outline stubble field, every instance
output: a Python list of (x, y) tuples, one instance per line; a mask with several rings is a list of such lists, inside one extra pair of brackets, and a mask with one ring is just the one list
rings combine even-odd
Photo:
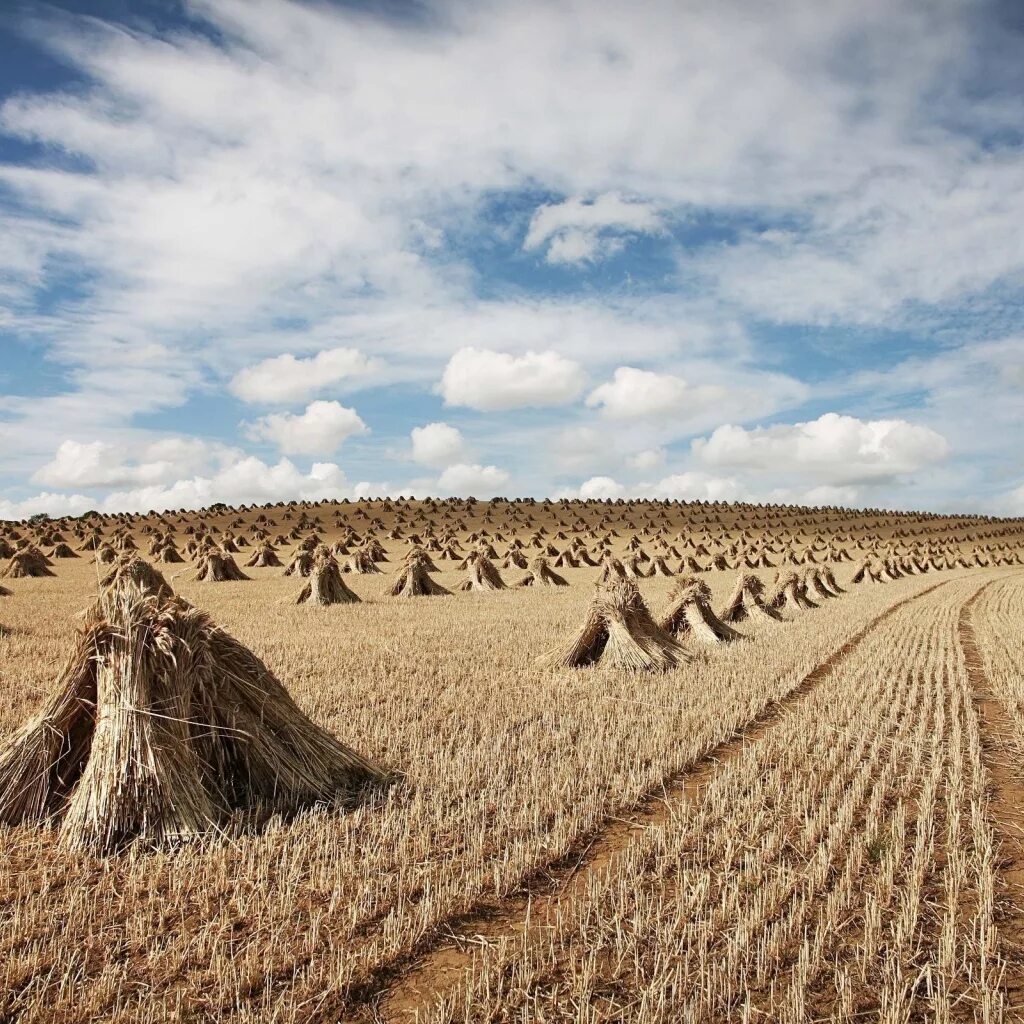
[[(109, 855), (65, 848), (56, 821), (0, 828), (0, 1018), (13, 1021), (607, 1021), (1018, 1020), (1024, 1011), (1024, 897), (1020, 768), (1024, 754), (1024, 523), (680, 504), (407, 503), (399, 501), (245, 509), (7, 527), (13, 546), (59, 532), (73, 549), (95, 531), (105, 543), (130, 534), (144, 559), (154, 536), (167, 532), (186, 560), (157, 566), (176, 590), (261, 658), (312, 720), (395, 776), (348, 807), (321, 807), (162, 850), (141, 843)], [(502, 562), (517, 538), (528, 561), (549, 547), (550, 564), (574, 543), (602, 564), (643, 554), (635, 584), (655, 619), (670, 605), (682, 560), (694, 558), (720, 612), (742, 572), (772, 584), (778, 573), (828, 567), (842, 592), (734, 625), (741, 638), (711, 646), (692, 633), (680, 638), (686, 656), (668, 671), (545, 667), (537, 658), (566, 644), (585, 621), (602, 565), (553, 568), (569, 585), (514, 587), (528, 570)], [(89, 549), (52, 561), (53, 577), (0, 579), (1, 743), (37, 712), (52, 690), (103, 572)], [(294, 603), (304, 581), (280, 567), (244, 567), (265, 529), (285, 566), (307, 536), (340, 548), (338, 562), (377, 539), (386, 553), (378, 575), (343, 574), (361, 602), (320, 607)], [(203, 534), (249, 540), (232, 556), (250, 580), (203, 583), (184, 546)], [(394, 598), (388, 590), (414, 546), (425, 550), (449, 596)], [(459, 592), (467, 553), (488, 545), (508, 590)], [(865, 559), (882, 579), (852, 581)], [(660, 555), (673, 576), (643, 576)]]

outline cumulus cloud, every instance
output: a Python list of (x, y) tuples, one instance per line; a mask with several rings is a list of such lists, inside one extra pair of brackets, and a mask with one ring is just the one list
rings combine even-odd
[(664, 448), (653, 448), (637, 452), (627, 457), (627, 465), (634, 470), (642, 472), (649, 472), (663, 465), (667, 457)]
[(623, 235), (656, 233), (663, 230), (662, 216), (653, 203), (637, 200), (625, 200), (618, 193), (610, 192), (588, 201), (574, 196), (562, 202), (540, 205), (533, 214), (523, 245), (524, 250), (531, 251), (547, 246), (546, 261), (553, 264), (576, 264), (610, 256), (625, 245)]
[(601, 408), (602, 413), (613, 419), (638, 419), (656, 416), (691, 414), (698, 409), (707, 408), (721, 401), (727, 393), (724, 388), (712, 386), (690, 387), (683, 378), (670, 374), (660, 373), (629, 367), (618, 367), (612, 379), (593, 390), (585, 401), (588, 406)]
[(822, 483), (841, 484), (889, 481), (947, 457), (949, 449), (945, 438), (930, 428), (898, 419), (865, 421), (854, 417), (828, 413), (813, 421), (748, 430), (734, 425), (722, 425), (707, 438), (695, 439), (691, 449), (700, 460), (711, 465), (745, 467), (765, 472), (795, 472), (819, 478)]
[(313, 395), (350, 378), (364, 376), (373, 369), (373, 362), (355, 348), (335, 348), (322, 351), (311, 357), (299, 358), (289, 353), (267, 359), (239, 371), (230, 382), (229, 390), (238, 397), (249, 403), (280, 404), (304, 401)]
[(616, 499), (625, 495), (625, 489), (616, 480), (607, 476), (595, 476), (583, 482), (573, 496), (577, 496), (585, 500), (608, 499)]
[(90, 510), (97, 510), (97, 504), (94, 499), (84, 495), (47, 492), (42, 492), (32, 497), (16, 501), (0, 498), (0, 520), (20, 520), (41, 513), (56, 517), (68, 515), (79, 515)]
[(460, 461), (465, 452), (465, 443), (460, 431), (444, 422), (433, 422), (420, 427), (413, 428), (411, 432), (412, 454), (413, 460), (424, 465), (446, 466)]
[(18, 501), (0, 500), (0, 518), (20, 519), (41, 511), (56, 516), (81, 514), (89, 510), (112, 512), (143, 512), (153, 509), (206, 507), (221, 500), (230, 504), (272, 502), (284, 500), (338, 499), (355, 496), (356, 489), (349, 486), (344, 471), (335, 463), (315, 463), (305, 472), (285, 457), (271, 465), (253, 456), (239, 454), (208, 472), (163, 483), (146, 485), (113, 491), (100, 498), (81, 494), (63, 494), (47, 492)]
[(249, 427), (249, 435), (252, 439), (271, 442), (287, 454), (328, 454), (338, 449), (347, 438), (367, 434), (369, 429), (356, 412), (335, 401), (321, 401), (311, 402), (301, 414), (277, 413), (262, 417)]
[(741, 482), (731, 477), (717, 477), (694, 471), (689, 471), (668, 476), (651, 485), (641, 485), (638, 489), (642, 496), (657, 499), (738, 501), (746, 499), (750, 493)]
[(1024, 517), (1024, 484), (1021, 484), (1003, 495), (998, 497), (995, 504), (997, 513), (1017, 517)]
[(694, 359), (686, 362), (686, 376), (626, 366), (617, 368), (610, 380), (598, 386), (587, 396), (586, 405), (599, 410), (602, 417), (615, 422), (617, 431), (631, 432), (633, 441), (652, 448), (671, 439), (704, 430), (728, 420), (742, 422), (772, 414), (801, 403), (808, 396), (808, 387), (791, 377), (751, 367), (738, 357), (725, 368), (720, 361)]
[(657, 481), (625, 486), (609, 476), (595, 476), (583, 482), (578, 489), (561, 492), (563, 497), (577, 497), (587, 500), (629, 498), (671, 500), (740, 500), (748, 496), (745, 487), (736, 479), (715, 477), (701, 472), (688, 471), (667, 476)]
[(85, 487), (115, 487), (133, 484), (147, 484), (174, 478), (202, 466), (215, 457), (225, 457), (230, 449), (194, 438), (166, 438), (142, 446), (134, 460), (126, 458), (125, 446), (98, 441), (84, 442), (65, 440), (59, 446), (53, 458), (33, 473), (32, 482), (48, 486), (64, 488)]
[(482, 466), (477, 464), (458, 463), (447, 468), (441, 475), (437, 482), (438, 492), (441, 496), (464, 496), (489, 497), (495, 495), (509, 481), (509, 473), (493, 465)]
[(114, 511), (145, 511), (151, 509), (206, 507), (217, 501), (233, 504), (296, 500), (340, 499), (351, 495), (344, 472), (335, 463), (314, 463), (308, 472), (303, 472), (290, 460), (283, 458), (274, 464), (268, 464), (252, 455), (234, 461), (208, 476), (199, 475), (168, 484), (137, 488), (111, 493), (102, 501), (101, 510)]
[(574, 401), (582, 392), (586, 376), (581, 365), (553, 351), (527, 352), (520, 357), (506, 353), (467, 347), (459, 350), (449, 359), (439, 387), (446, 405), (467, 407), (482, 411), (498, 411), (529, 407), (558, 406)]

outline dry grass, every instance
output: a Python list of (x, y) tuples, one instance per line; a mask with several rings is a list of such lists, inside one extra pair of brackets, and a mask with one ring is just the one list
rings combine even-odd
[[(558, 568), (570, 586), (457, 592), (442, 600), (405, 601), (388, 594), (416, 536), (451, 527), (465, 557), (474, 531), (502, 532), (499, 561), (514, 535), (531, 562), (542, 549), (528, 543), (540, 523), (560, 551), (578, 536), (598, 564), (599, 513), (580, 529), (572, 513), (535, 510), (531, 526), (463, 514), (461, 530), (430, 509), (388, 540), (394, 517), (377, 505), (386, 573), (358, 576), (359, 603), (310, 610), (295, 604), (297, 581), (273, 566), (247, 568), (248, 581), (205, 585), (189, 563), (169, 571), (173, 586), (262, 659), (311, 718), (373, 761), (405, 773), (399, 784), (348, 814), (324, 810), (178, 851), (101, 857), (60, 848), (56, 831), (25, 826), (0, 831), (0, 968), (0, 1015), (24, 1021), (231, 1019), (297, 1021), (369, 1017), (376, 998), (465, 915), (535, 885), (548, 866), (580, 856), (606, 825), (773, 707), (893, 603), (943, 584), (899, 611), (772, 728), (716, 774), (698, 803), (634, 837), (583, 898), (561, 908), (544, 942), (509, 942), (489, 949), (441, 1008), (423, 1008), (436, 1020), (807, 1019), (863, 1012), (884, 1019), (1002, 1019), (1001, 950), (991, 899), (996, 870), (979, 735), (956, 634), (957, 611), (983, 581), (994, 581), (974, 608), (992, 676), (1020, 725), (1024, 725), (1020, 616), (1024, 594), (1020, 568), (963, 568), (850, 586), (856, 560), (829, 563), (846, 593), (805, 610), (783, 606), (784, 622), (765, 615), (743, 621), (745, 641), (712, 648), (689, 644), (693, 657), (664, 673), (539, 667), (536, 655), (563, 646), (586, 618), (600, 567)], [(0, 735), (8, 735), (40, 708), (74, 640), (74, 614), (96, 595), (97, 566), (83, 557), (59, 562), (56, 578), (12, 578), (2, 605)], [(867, 516), (837, 518), (837, 529), (792, 522), (767, 530), (796, 552), (835, 532), (864, 538), (880, 561), (923, 541), (895, 534), (910, 527), (965, 555), (997, 524), (893, 523)], [(625, 561), (633, 535), (674, 570), (689, 556), (706, 565), (717, 552), (715, 527), (672, 525), (665, 533), (679, 554), (663, 556), (639, 512), (620, 512), (612, 552)], [(740, 569), (722, 544), (732, 568), (701, 575), (711, 608), (726, 608)], [(675, 579), (660, 575), (636, 581), (655, 619), (667, 608)], [(765, 531), (728, 513), (721, 537), (756, 548)], [(434, 551), (436, 585), (456, 592), (466, 572)], [(782, 550), (753, 573), (771, 589)], [(325, 543), (347, 536), (322, 510)], [(296, 526), (273, 509), (272, 540)], [(364, 536), (369, 522), (347, 508), (347, 524)], [(393, 1002), (384, 1012), (399, 1018), (412, 1003)], [(1000, 647), (985, 630), (1014, 634)], [(277, 545), (284, 565), (295, 550)], [(216, 521), (218, 538), (234, 517)]]

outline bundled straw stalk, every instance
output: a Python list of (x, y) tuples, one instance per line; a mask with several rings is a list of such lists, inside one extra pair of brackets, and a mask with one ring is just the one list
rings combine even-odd
[(689, 660), (690, 656), (676, 641), (653, 620), (635, 584), (627, 580), (616, 580), (606, 584), (598, 584), (593, 601), (581, 628), (568, 644), (549, 652), (537, 661), (541, 666), (554, 668), (581, 667), (591, 665), (639, 671), (664, 671)]
[(110, 853), (136, 840), (160, 848), (222, 828), (232, 814), (243, 810), (257, 816), (286, 813), (351, 795), (365, 783), (385, 779), (385, 773), (309, 720), (294, 703), (283, 686), (254, 654), (211, 622), (208, 616), (156, 584), (142, 582), (140, 570), (126, 570), (113, 578), (89, 613), (79, 640), (46, 706), (0, 749), (0, 822), (11, 824), (57, 819), (65, 845)]
[(306, 584), (300, 592), (296, 603), (301, 604), (306, 603), (323, 606), (346, 603), (359, 603), (361, 599), (350, 589), (343, 579), (336, 560), (331, 556), (317, 560)]
[(676, 638), (691, 636), (709, 646), (715, 646), (741, 639), (743, 635), (721, 620), (710, 607), (711, 592), (707, 584), (691, 577), (683, 577), (673, 589), (669, 606), (660, 622), (661, 627)]
[(506, 585), (498, 570), (486, 555), (475, 552), (469, 556), (468, 576), (466, 580), (458, 588), (463, 591), (489, 591), (506, 589)]
[(531, 561), (529, 571), (516, 585), (520, 587), (543, 586), (568, 586), (568, 581), (563, 577), (552, 570), (546, 556), (537, 556)]
[(723, 622), (736, 623), (748, 620), (763, 621), (781, 621), (781, 615), (766, 604), (764, 598), (765, 588), (763, 582), (754, 574), (741, 574), (726, 607), (720, 617)]
[(427, 563), (423, 558), (415, 557), (404, 565), (397, 575), (389, 591), (390, 596), (403, 597), (432, 596), (449, 596), (451, 592), (431, 578), (427, 568)]

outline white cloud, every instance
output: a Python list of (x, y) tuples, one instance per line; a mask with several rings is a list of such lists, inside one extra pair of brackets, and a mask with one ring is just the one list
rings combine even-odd
[(31, 478), (34, 483), (61, 488), (86, 487), (109, 487), (160, 482), (201, 467), (217, 456), (225, 457), (230, 449), (193, 438), (166, 438), (140, 447), (134, 459), (127, 459), (125, 446), (100, 441), (84, 442), (65, 440), (59, 446), (52, 460), (40, 467)]
[(773, 495), (773, 500), (782, 501), (792, 504), (796, 504), (812, 506), (827, 506), (831, 505), (846, 506), (855, 506), (860, 496), (860, 492), (858, 488), (851, 486), (822, 485), (801, 491), (795, 495), (790, 494), (787, 498), (780, 495)]
[(426, 465), (446, 466), (461, 460), (465, 453), (465, 443), (459, 429), (442, 422), (433, 422), (420, 427), (413, 428), (411, 432), (412, 456), (414, 461)]
[(93, 499), (81, 494), (64, 494), (49, 492), (43, 492), (32, 497), (16, 501), (0, 499), (0, 520), (21, 520), (42, 512), (55, 518), (66, 515), (79, 515), (87, 511), (97, 508), (97, 503)]
[(546, 259), (550, 263), (575, 264), (606, 257), (621, 249), (625, 243), (620, 234), (648, 234), (663, 231), (662, 216), (652, 203), (637, 200), (627, 201), (616, 193), (610, 192), (589, 201), (574, 197), (558, 203), (540, 205), (534, 212), (523, 245), (524, 250), (532, 251), (547, 245)]
[(573, 265), (609, 257), (622, 249), (625, 245), (620, 238), (601, 238), (596, 232), (587, 232), (576, 229), (567, 229), (552, 239), (546, 254), (546, 261), (551, 264)]
[(640, 496), (656, 499), (701, 500), (712, 500), (731, 501), (742, 500), (748, 496), (748, 490), (736, 479), (710, 476), (699, 472), (689, 471), (668, 476), (652, 485), (639, 485), (636, 490)]
[[(255, 457), (240, 455), (207, 474), (112, 492), (101, 498), (79, 494), (44, 493), (18, 501), (0, 501), (0, 518), (19, 519), (38, 512), (45, 512), (53, 516), (78, 515), (88, 510), (111, 512), (143, 512), (154, 509), (207, 507), (215, 502), (222, 501), (231, 504), (302, 500), (337, 499), (355, 496), (355, 488), (350, 488), (344, 472), (335, 463), (314, 463), (308, 472), (304, 472), (288, 459), (281, 459), (275, 464), (268, 464)], [(378, 485), (356, 485), (372, 488)]]
[(596, 476), (587, 480), (580, 485), (577, 495), (584, 500), (607, 499), (616, 499), (625, 495), (625, 488), (612, 478), (607, 476)]
[(335, 463), (314, 463), (308, 473), (303, 473), (289, 460), (284, 458), (271, 465), (251, 455), (232, 462), (211, 475), (178, 480), (170, 484), (136, 488), (109, 494), (99, 507), (107, 511), (145, 511), (151, 509), (206, 507), (215, 502), (221, 501), (231, 504), (300, 500), (338, 499), (352, 496), (344, 473)]
[(745, 467), (764, 472), (794, 472), (817, 477), (822, 483), (841, 484), (888, 481), (946, 458), (949, 450), (946, 440), (933, 429), (898, 419), (866, 421), (829, 412), (814, 421), (747, 430), (733, 425), (725, 425), (715, 430), (709, 438), (694, 440), (692, 450), (700, 460), (711, 465)]
[(348, 348), (335, 348), (322, 351), (308, 358), (299, 358), (289, 353), (267, 359), (239, 371), (230, 382), (229, 389), (237, 396), (247, 402), (273, 404), (303, 401), (315, 394), (349, 378), (364, 376), (373, 369), (373, 362), (357, 350)]
[(464, 406), (482, 411), (496, 411), (527, 407), (555, 406), (572, 402), (582, 393), (585, 379), (584, 368), (554, 351), (535, 352), (531, 350), (519, 357), (506, 353), (466, 347), (461, 349), (451, 357), (442, 376), (440, 390), (447, 405)]
[(747, 491), (740, 482), (732, 478), (720, 478), (697, 472), (688, 471), (667, 476), (658, 481), (625, 486), (608, 476), (597, 476), (584, 481), (578, 489), (561, 492), (561, 497), (578, 497), (585, 500), (631, 498), (683, 500), (739, 500), (747, 497)]
[(449, 467), (441, 474), (437, 484), (439, 494), (443, 496), (464, 496), (489, 497), (497, 494), (509, 479), (509, 473), (493, 465), (483, 466), (475, 464), (458, 463)]
[(345, 407), (334, 401), (316, 401), (309, 404), (302, 414), (277, 413), (262, 417), (249, 427), (249, 436), (255, 440), (263, 440), (276, 444), (285, 454), (328, 454), (336, 451), (348, 437), (367, 434), (369, 430), (355, 410)]
[(626, 461), (630, 468), (642, 472), (648, 472), (662, 466), (666, 459), (666, 452), (661, 447), (639, 451), (629, 456)]
[(1021, 484), (1004, 495), (997, 501), (997, 509), (999, 513), (1006, 515), (1018, 517), (1024, 516), (1024, 484)]
[(670, 374), (657, 373), (630, 367), (620, 367), (615, 371), (612, 381), (604, 383), (593, 390), (586, 400), (588, 406), (601, 408), (602, 413), (613, 419), (636, 419), (658, 416), (669, 416), (692, 412), (695, 407), (705, 408), (721, 401), (726, 393), (724, 389), (713, 387), (691, 388), (683, 378)]

